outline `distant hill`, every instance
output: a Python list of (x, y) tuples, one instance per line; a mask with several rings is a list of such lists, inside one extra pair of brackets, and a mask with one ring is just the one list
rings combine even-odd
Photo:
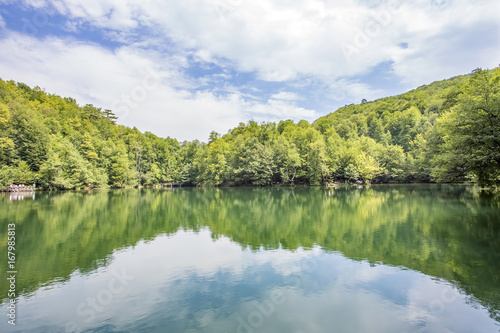
[[(318, 119), (313, 123), (313, 127), (325, 135), (333, 129), (341, 138), (350, 141), (357, 141), (370, 138), (383, 145), (401, 147), (405, 157), (399, 151), (394, 158), (399, 159), (398, 165), (378, 179), (386, 181), (390, 178), (406, 181), (462, 181), (466, 179), (487, 183), (499, 183), (498, 174), (495, 170), (500, 169), (499, 112), (500, 67), (493, 70), (476, 69), (473, 73), (459, 76), (425, 85), (400, 95), (349, 105)], [(378, 156), (379, 163), (384, 159)]]
[(415, 139), (417, 134), (425, 134), (429, 129), (428, 124), (433, 125), (440, 114), (457, 104), (457, 97), (461, 92), (461, 86), (471, 75), (467, 74), (421, 86), (404, 94), (378, 99), (374, 101), (364, 101), (360, 104), (353, 104), (344, 106), (333, 112), (314, 121), (313, 126), (322, 132), (333, 126), (341, 137), (348, 138), (355, 136), (366, 136), (376, 139), (377, 141), (401, 145), (407, 152), (411, 147), (411, 141)]

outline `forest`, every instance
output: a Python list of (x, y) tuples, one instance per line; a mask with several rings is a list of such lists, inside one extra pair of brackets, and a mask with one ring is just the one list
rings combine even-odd
[(180, 142), (170, 137), (164, 138), (117, 124), (117, 118), (112, 111), (91, 105), (79, 106), (75, 99), (47, 93), (39, 87), (32, 88), (22, 83), (0, 80), (0, 188), (15, 184), (33, 184), (46, 189), (115, 188), (153, 185), (170, 182), (186, 185), (207, 186), (325, 184), (335, 182), (364, 183), (453, 182), (473, 182), (482, 187), (496, 187), (500, 182), (500, 67), (490, 70), (476, 69), (472, 73), (425, 85), (401, 95), (347, 105), (311, 123), (304, 120), (258, 123), (254, 121), (243, 123), (224, 134), (212, 132), (206, 143), (198, 141)]

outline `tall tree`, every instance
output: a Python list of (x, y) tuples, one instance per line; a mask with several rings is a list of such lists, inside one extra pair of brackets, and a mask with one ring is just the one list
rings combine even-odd
[(286, 183), (294, 184), (294, 183), (298, 168), (302, 165), (302, 161), (299, 153), (296, 146), (283, 136), (279, 136), (274, 146), (276, 166), (278, 169), (281, 180)]
[(433, 160), (433, 167), (432, 175), (439, 181), (459, 180), (468, 174), (482, 186), (488, 186), (500, 183), (500, 67), (493, 71), (487, 71), (480, 69), (475, 70), (470, 79), (463, 85), (463, 93), (458, 97), (459, 103), (441, 118), (438, 126), (443, 142), (439, 149), (439, 153)]

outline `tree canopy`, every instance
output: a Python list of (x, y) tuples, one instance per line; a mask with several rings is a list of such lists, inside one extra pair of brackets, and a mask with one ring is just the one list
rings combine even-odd
[(35, 183), (46, 188), (70, 189), (88, 187), (127, 187), (168, 182), (206, 186), (237, 185), (307, 184), (316, 185), (331, 181), (348, 182), (458, 182), (472, 180), (483, 186), (497, 185), (500, 181), (500, 67), (492, 70), (476, 69), (473, 73), (425, 85), (401, 95), (346, 106), (313, 122), (288, 120), (260, 124), (254, 121), (243, 123), (224, 134), (212, 132), (207, 143), (196, 141), (179, 143), (176, 139), (159, 137), (154, 134), (116, 124), (117, 118), (111, 110), (98, 108), (90, 104), (79, 106), (74, 99), (49, 94), (37, 87), (32, 88), (22, 83), (0, 80), (0, 187), (16, 183)]

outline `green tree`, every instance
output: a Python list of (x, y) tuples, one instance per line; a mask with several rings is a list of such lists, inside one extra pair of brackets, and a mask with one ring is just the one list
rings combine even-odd
[(36, 174), (30, 170), (29, 166), (25, 161), (21, 161), (16, 167), (15, 165), (9, 166), (4, 166), (0, 168), (0, 186), (7, 186), (13, 184), (33, 184), (36, 178)]
[(334, 128), (332, 126), (325, 134), (326, 142), (325, 146), (326, 160), (328, 171), (329, 176), (334, 178), (337, 174), (340, 166), (340, 160), (343, 152), (345, 148), (345, 140), (341, 138)]
[(283, 136), (279, 136), (276, 142), (274, 147), (275, 155), (275, 162), (277, 167), (279, 171), (279, 176), (283, 182), (292, 184), (294, 183), (298, 168), (302, 165), (300, 155), (295, 145), (288, 140)]
[(198, 179), (198, 182), (204, 185), (209, 186), (216, 186), (222, 184), (226, 179), (228, 167), (227, 157), (229, 149), (229, 145), (225, 140), (221, 138), (217, 138), (212, 143), (208, 145), (207, 154), (206, 158), (204, 162), (203, 172)]
[(110, 159), (109, 168), (108, 172), (109, 176), (110, 185), (114, 187), (124, 187), (134, 185), (134, 179), (135, 179), (128, 157), (125, 144), (120, 140), (115, 147), (114, 152)]
[(7, 125), (10, 118), (10, 114), (9, 110), (7, 106), (1, 103), (0, 104), (0, 129), (5, 129), (6, 125)]
[(307, 171), (307, 177), (311, 185), (318, 185), (323, 182), (323, 180), (328, 170), (326, 163), (325, 148), (324, 142), (322, 138), (318, 138), (318, 139), (310, 143), (307, 155), (306, 154), (305, 160)]
[(274, 171), (275, 165), (273, 159), (273, 150), (264, 145), (259, 143), (254, 146), (253, 153), (249, 161), (249, 168), (252, 181), (252, 184), (260, 186), (272, 184), (272, 178)]
[(105, 109), (103, 113), (104, 118), (105, 117), (114, 123), (116, 123), (116, 121), (118, 118), (111, 110), (107, 109)]
[(11, 113), (11, 117), (9, 129), (9, 136), (15, 144), (17, 158), (26, 161), (30, 167), (31, 170), (37, 172), (44, 161), (45, 161), (47, 153), (47, 148), (49, 143), (46, 129), (40, 114), (36, 112), (27, 105), (17, 101), (12, 106), (13, 112)]
[(480, 186), (490, 186), (500, 183), (500, 67), (492, 71), (487, 71), (480, 69), (474, 71), (471, 77), (463, 86), (463, 94), (458, 97), (459, 103), (441, 117), (438, 125), (443, 141), (438, 150), (438, 155), (434, 157), (432, 175), (437, 181), (456, 181), (461, 180), (468, 174), (477, 181)]
[(377, 161), (371, 156), (363, 152), (357, 157), (357, 166), (359, 177), (362, 180), (369, 184), (372, 179), (381, 174), (382, 169)]
[(354, 164), (350, 163), (344, 168), (343, 177), (349, 181), (354, 181), (358, 179), (360, 175), (359, 176), (359, 172), (357, 168)]
[(102, 170), (96, 168), (80, 154), (73, 144), (66, 138), (58, 136), (53, 138), (49, 150), (47, 159), (40, 169), (40, 178), (41, 184), (50, 187), (54, 187), (62, 189), (71, 189), (87, 187), (99, 187), (106, 186), (107, 178), (105, 174)]
[(92, 137), (90, 133), (85, 133), (83, 136), (83, 141), (80, 147), (82, 154), (87, 160), (93, 164), (95, 164), (96, 163), (98, 159), (98, 155), (96, 150), (92, 141)]
[[(15, 145), (12, 139), (8, 137), (0, 136), (0, 165), (4, 164), (5, 165), (9, 164), (9, 162), (13, 160), (14, 156), (15, 149)], [(10, 113), (8, 107), (5, 105), (0, 103), (0, 129), (1, 133), (5, 133), (10, 119)]]

